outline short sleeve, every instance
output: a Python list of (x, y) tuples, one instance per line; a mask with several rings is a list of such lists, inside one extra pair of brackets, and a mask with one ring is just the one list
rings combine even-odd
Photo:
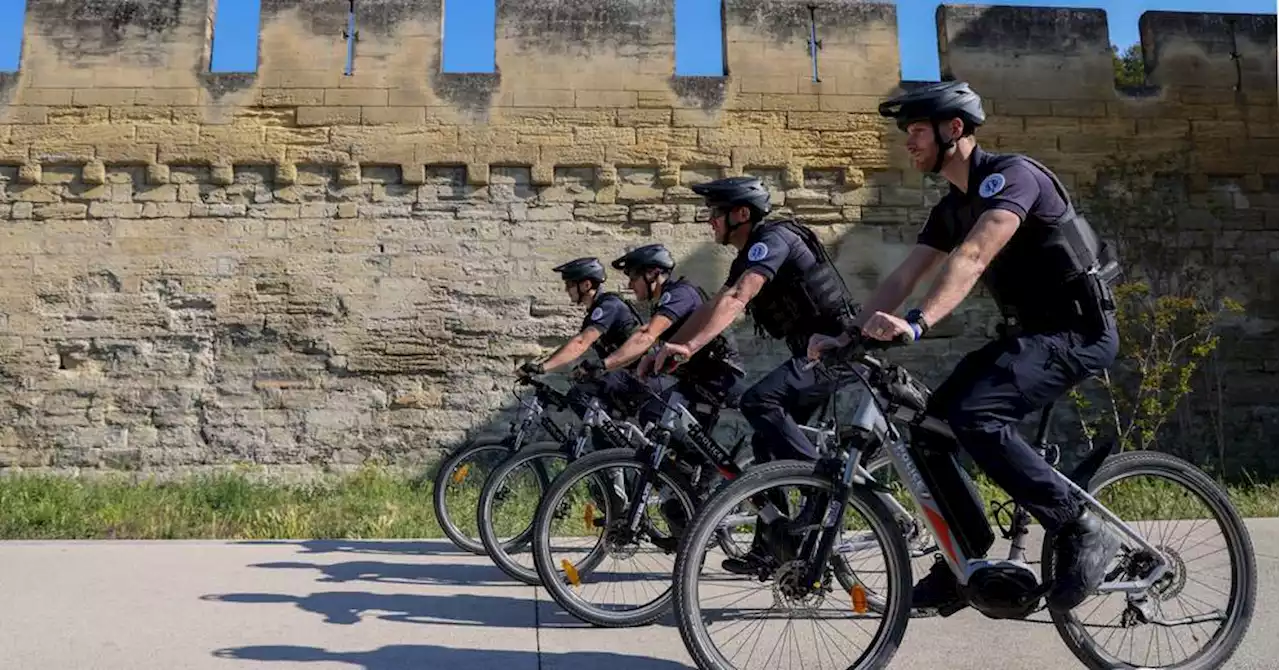
[(934, 248), (946, 253), (950, 253), (955, 248), (957, 235), (953, 223), (954, 217), (948, 216), (947, 208), (950, 198), (945, 198), (933, 207), (928, 218), (917, 235), (917, 243)]
[(683, 319), (696, 310), (700, 302), (700, 297), (692, 287), (685, 285), (680, 285), (673, 290), (664, 292), (659, 299), (657, 308), (653, 314), (662, 315), (674, 322)]
[(584, 324), (584, 330), (589, 327), (597, 328), (602, 333), (607, 333), (621, 326), (625, 325), (628, 315), (621, 300), (605, 300), (593, 308), (591, 312), (587, 317)]
[(791, 253), (791, 247), (785, 237), (775, 230), (768, 230), (761, 235), (758, 240), (743, 250), (739, 257), (743, 259), (742, 268), (742, 273), (749, 271), (756, 271), (768, 280), (773, 279), (781, 269)]
[(1022, 163), (1013, 163), (987, 176), (980, 182), (977, 195), (982, 199), (983, 210), (1002, 209), (1015, 213), (1020, 219), (1025, 219), (1028, 213), (1034, 210), (1041, 194), (1040, 182), (1029, 167)]

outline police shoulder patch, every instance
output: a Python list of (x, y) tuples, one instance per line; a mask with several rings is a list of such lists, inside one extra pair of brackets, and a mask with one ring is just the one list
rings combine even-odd
[(981, 183), (979, 189), (980, 196), (985, 198), (990, 197), (998, 193), (1004, 188), (1006, 181), (1002, 174), (997, 173), (987, 176)]
[(669, 303), (672, 298), (672, 294), (669, 292), (664, 292), (661, 296), (659, 300), (659, 305), (665, 305)]
[(604, 311), (602, 307), (595, 307), (589, 316), (592, 321), (597, 321), (601, 319), (604, 315)]
[(769, 249), (767, 245), (763, 242), (757, 242), (749, 248), (747, 256), (749, 261), (758, 261), (763, 259), (767, 256)]

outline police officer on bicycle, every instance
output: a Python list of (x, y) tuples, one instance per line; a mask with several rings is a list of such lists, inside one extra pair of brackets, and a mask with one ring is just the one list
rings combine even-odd
[[(745, 391), (739, 408), (753, 430), (752, 447), (757, 464), (777, 458), (817, 460), (813, 442), (799, 429), (833, 392), (837, 381), (820, 366), (809, 368), (805, 353), (813, 335), (837, 336), (849, 327), (857, 308), (825, 249), (812, 231), (791, 219), (762, 220), (771, 210), (770, 195), (759, 178), (745, 176), (724, 178), (692, 186), (692, 190), (703, 197), (710, 211), (710, 223), (719, 244), (735, 246), (739, 252), (720, 291), (688, 320), (685, 326), (639, 367), (642, 374), (649, 365), (664, 371), (670, 358), (688, 359), (724, 330), (745, 310), (751, 314), (758, 331), (785, 342), (792, 357)], [(765, 563), (763, 524), (758, 524), (751, 551), (743, 559), (728, 559), (723, 564), (726, 570), (748, 574)]]
[[(523, 375), (539, 375), (559, 369), (578, 359), (590, 349), (602, 360), (616, 351), (641, 324), (641, 318), (632, 306), (617, 293), (600, 290), (606, 278), (606, 270), (596, 257), (576, 258), (552, 269), (562, 277), (565, 290), (575, 305), (587, 305), (587, 311), (578, 334), (568, 340), (545, 361), (525, 363), (518, 371)], [(625, 390), (617, 379), (609, 379), (599, 383), (575, 384), (566, 395), (573, 410), (580, 416), (585, 414), (590, 397), (603, 386), (602, 401), (612, 409), (616, 409), (611, 399)]]
[[(701, 288), (682, 277), (671, 278), (676, 263), (669, 250), (662, 244), (650, 244), (633, 249), (611, 262), (612, 267), (625, 273), (637, 298), (653, 304), (649, 321), (637, 329), (621, 347), (601, 360), (586, 360), (577, 369), (587, 378), (619, 377), (618, 385), (646, 383), (654, 392), (669, 402), (676, 393), (687, 402), (690, 410), (708, 431), (721, 405), (725, 403), (733, 404), (737, 384), (743, 373), (736, 344), (731, 334), (718, 334), (677, 371), (674, 379), (659, 377), (638, 378), (624, 371), (657, 344), (667, 341), (708, 298)], [(660, 419), (663, 403), (652, 401), (644, 404), (638, 417), (642, 425)]]
[[(1003, 314), (1002, 336), (966, 356), (930, 397), (929, 412), (948, 421), (960, 445), (993, 480), (1055, 536), (1056, 580), (1045, 600), (1054, 611), (1067, 611), (1078, 605), (1098, 584), (1118, 544), (1019, 433), (1017, 422), (1065, 394), (1072, 386), (1110, 366), (1117, 355), (1118, 341), (1111, 295), (1098, 270), (1107, 262), (1105, 250), (1089, 223), (1075, 212), (1066, 189), (1052, 172), (1026, 155), (989, 153), (978, 146), (973, 132), (986, 120), (980, 98), (965, 82), (949, 81), (920, 87), (880, 105), (881, 115), (894, 118), (906, 137), (906, 149), (917, 169), (941, 175), (951, 183), (949, 191), (932, 210), (910, 254), (870, 296), (857, 320), (865, 335), (886, 340), (908, 333), (916, 340), (956, 308), (981, 278)], [(913, 592), (914, 607), (940, 607), (957, 602), (954, 574), (939, 561)], [(901, 317), (894, 314), (924, 276), (941, 268), (928, 294)], [(823, 337), (812, 347), (814, 357), (834, 343)]]
[[(650, 320), (634, 332), (620, 348), (600, 361), (586, 360), (578, 368), (581, 376), (588, 379), (613, 377), (612, 385), (632, 397), (645, 397), (643, 385), (667, 402), (683, 401), (707, 432), (713, 430), (721, 406), (734, 406), (741, 391), (739, 382), (744, 373), (739, 363), (737, 346), (731, 334), (722, 333), (715, 336), (672, 376), (634, 376), (626, 369), (654, 347), (674, 335), (708, 298), (701, 288), (683, 278), (670, 278), (676, 264), (670, 252), (663, 244), (650, 244), (633, 249), (612, 262), (610, 266), (627, 274), (630, 286), (638, 299), (653, 303)], [(672, 531), (670, 536), (653, 540), (657, 547), (674, 552), (681, 532), (687, 521), (682, 506), (674, 499), (661, 506)], [(663, 403), (650, 398), (641, 408), (637, 416), (641, 425), (658, 421), (663, 411)]]

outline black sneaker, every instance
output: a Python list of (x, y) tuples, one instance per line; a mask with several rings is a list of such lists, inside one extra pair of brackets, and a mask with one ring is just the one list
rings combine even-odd
[(949, 614), (962, 608), (963, 602), (955, 575), (941, 555), (937, 555), (927, 575), (913, 586), (911, 605), (913, 609), (935, 609)]
[[(722, 568), (731, 573), (742, 575), (755, 575), (772, 573), (795, 553), (791, 545), (795, 544), (794, 540), (788, 536), (786, 522), (767, 523), (757, 518), (756, 531), (749, 551), (741, 558), (729, 558), (721, 562)], [(784, 550), (781, 552), (776, 551), (780, 546)]]
[(1086, 511), (1078, 519), (1065, 525), (1055, 536), (1055, 576), (1053, 585), (1046, 597), (1046, 604), (1053, 612), (1064, 613), (1080, 605), (1090, 593), (1099, 586), (1105, 575), (1105, 569), (1120, 547), (1120, 539), (1106, 529), (1093, 515)]
[(753, 546), (751, 550), (741, 558), (728, 558), (721, 562), (721, 567), (728, 572), (740, 575), (755, 576), (765, 572), (771, 572), (775, 567), (773, 559), (758, 547)]

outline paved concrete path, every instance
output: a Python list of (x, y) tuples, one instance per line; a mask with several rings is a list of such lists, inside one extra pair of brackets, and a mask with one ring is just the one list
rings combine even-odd
[[(649, 627), (621, 630), (593, 629), (564, 613), (542, 590), (513, 583), (485, 558), (460, 553), (445, 541), (281, 541), (277, 542), (106, 541), (100, 542), (0, 542), (0, 668), (78, 670), (236, 670), (242, 668), (334, 670), (452, 669), (539, 670), (565, 669), (672, 670), (693, 666), (670, 619)], [(967, 611), (947, 619), (913, 619), (892, 668), (978, 668), (1033, 669), (1079, 667), (1041, 612), (1034, 622), (996, 622)], [(1250, 520), (1259, 571), (1258, 603), (1249, 635), (1227, 668), (1277, 668), (1277, 519)]]

